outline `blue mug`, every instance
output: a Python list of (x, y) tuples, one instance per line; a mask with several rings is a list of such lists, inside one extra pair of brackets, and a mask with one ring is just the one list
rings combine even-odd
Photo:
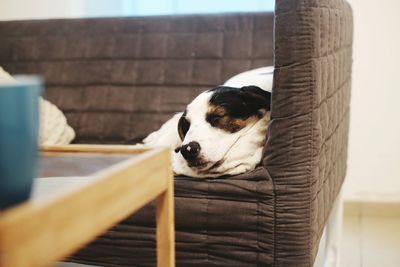
[(29, 198), (33, 182), (36, 172), (38, 157), (39, 102), (39, 97), (42, 92), (42, 79), (36, 76), (15, 76), (17, 81), (14, 83), (0, 83), (0, 210), (24, 201)]

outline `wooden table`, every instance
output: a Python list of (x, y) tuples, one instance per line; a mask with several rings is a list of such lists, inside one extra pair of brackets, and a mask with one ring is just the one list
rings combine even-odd
[(75, 252), (116, 224), (154, 199), (157, 199), (156, 217), (157, 261), (158, 266), (175, 266), (174, 228), (173, 189), (173, 177), (169, 149), (158, 149), (150, 150), (138, 149), (128, 146), (107, 146), (74, 145), (63, 147), (46, 147), (42, 149), (41, 158), (41, 165), (39, 177), (60, 176), (69, 178), (35, 178), (35, 190), (31, 199), (17, 206), (0, 213), (0, 267), (22, 267), (49, 266)]

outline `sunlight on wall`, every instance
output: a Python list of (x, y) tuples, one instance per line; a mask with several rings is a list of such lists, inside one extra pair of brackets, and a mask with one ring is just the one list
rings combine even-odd
[(159, 0), (155, 1), (143, 0), (121, 0), (117, 1), (101, 0), (84, 0), (84, 13), (88, 16), (134, 16), (157, 15), (180, 14), (207, 13), (234, 12), (249, 12), (272, 11), (274, 10), (275, 0), (209, 0)]
[(153, 15), (187, 14), (202, 13), (241, 12), (251, 12), (274, 11), (275, 0), (152, 0), (61, 0), (57, 1), (49, 0), (0, 0), (0, 20), (17, 20), (40, 19), (63, 18), (98, 17), (142, 16)]

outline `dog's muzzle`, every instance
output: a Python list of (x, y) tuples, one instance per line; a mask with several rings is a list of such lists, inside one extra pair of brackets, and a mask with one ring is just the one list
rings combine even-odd
[(201, 148), (199, 143), (197, 142), (192, 141), (192, 142), (182, 146), (180, 150), (181, 153), (184, 158), (188, 161), (194, 161), (198, 156), (200, 152)]

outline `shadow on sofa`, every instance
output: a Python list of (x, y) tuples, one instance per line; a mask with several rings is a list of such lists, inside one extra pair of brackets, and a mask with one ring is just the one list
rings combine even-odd
[[(177, 266), (312, 266), (323, 229), (346, 173), (352, 46), (352, 15), (350, 6), (345, 1), (307, 1), (286, 0), (277, 2), (275, 13), (256, 13), (149, 17), (0, 22), (0, 64), (13, 73), (43, 73), (46, 81), (46, 97), (62, 109), (77, 134), (76, 143), (132, 143), (156, 129), (175, 112), (180, 111), (199, 93), (221, 83), (237, 73), (260, 66), (275, 65), (272, 105), (272, 120), (268, 130), (268, 140), (263, 161), (257, 169), (249, 173), (227, 178), (200, 180), (187, 177), (175, 177)], [(155, 266), (154, 206), (150, 204), (133, 216), (125, 220), (71, 257), (70, 261), (107, 266)]]

